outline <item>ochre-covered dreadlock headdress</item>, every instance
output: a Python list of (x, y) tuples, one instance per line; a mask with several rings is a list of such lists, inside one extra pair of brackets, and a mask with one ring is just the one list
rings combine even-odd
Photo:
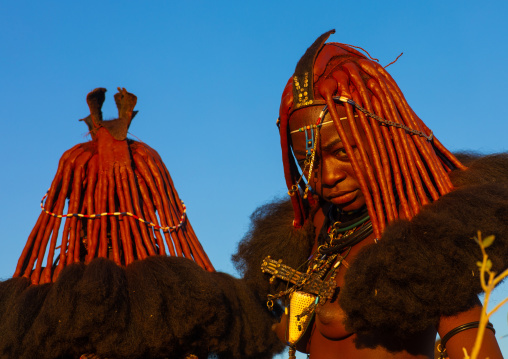
[[(452, 169), (466, 169), (436, 138), (409, 106), (397, 84), (384, 68), (349, 45), (338, 43), (324, 43), (335, 30), (331, 30), (318, 38), (299, 61), (294, 74), (288, 82), (283, 92), (279, 116), (281, 143), (286, 183), (290, 193), (295, 214), (294, 226), (299, 228), (308, 217), (308, 211), (297, 188), (301, 177), (294, 158), (291, 153), (291, 140), (289, 125), (292, 113), (301, 108), (319, 105), (329, 112), (360, 184), (376, 237), (379, 238), (386, 225), (401, 215), (408, 219), (417, 214), (422, 206), (435, 200), (454, 189), (447, 173)], [(336, 109), (336, 104), (341, 104), (345, 108), (349, 125), (365, 168), (365, 176), (361, 171), (359, 163), (348, 141)]]
[[(88, 94), (87, 99), (91, 114), (84, 119), (89, 128), (92, 140), (75, 146), (64, 153), (60, 160), (56, 175), (41, 205), (42, 211), (29, 237), (18, 262), (14, 277), (25, 276), (35, 284), (54, 281), (63, 268), (75, 262), (89, 263), (93, 259), (98, 257), (109, 258), (119, 265), (127, 265), (136, 260), (155, 255), (166, 255), (166, 246), (171, 256), (179, 256), (191, 259), (208, 271), (214, 270), (186, 217), (185, 208), (176, 191), (169, 173), (158, 153), (146, 144), (126, 138), (131, 121), (136, 114), (134, 110), (137, 100), (136, 96), (122, 89), (114, 96), (119, 114), (119, 119), (104, 121), (101, 110), (106, 90), (100, 87)], [(64, 227), (60, 234), (61, 219), (64, 218)], [(63, 214), (67, 202), (67, 214)], [(57, 247), (59, 235), (60, 243)]]

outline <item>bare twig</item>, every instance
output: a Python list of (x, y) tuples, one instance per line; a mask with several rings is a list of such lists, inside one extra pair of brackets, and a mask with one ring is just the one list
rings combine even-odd
[(479, 245), (483, 256), (482, 262), (476, 262), (480, 270), (480, 277), (482, 288), (485, 293), (484, 302), (481, 313), (480, 322), (476, 339), (470, 356), (468, 355), (466, 350), (464, 348), (465, 359), (477, 359), (482, 343), (486, 327), (491, 316), (505, 304), (508, 302), (508, 298), (506, 298), (498, 304), (490, 311), (488, 311), (488, 305), (491, 294), (497, 284), (503, 280), (504, 278), (508, 276), (508, 270), (503, 271), (500, 275), (496, 276), (495, 272), (491, 270), (492, 266), (492, 263), (484, 249), (491, 245), (495, 239), (493, 235), (488, 236), (482, 239), (481, 233), (479, 230), (477, 236), (475, 239)]

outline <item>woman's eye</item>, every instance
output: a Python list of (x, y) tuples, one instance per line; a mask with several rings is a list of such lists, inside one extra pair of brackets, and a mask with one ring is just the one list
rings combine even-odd
[(339, 158), (347, 158), (347, 154), (345, 148), (340, 148), (335, 151), (335, 156)]

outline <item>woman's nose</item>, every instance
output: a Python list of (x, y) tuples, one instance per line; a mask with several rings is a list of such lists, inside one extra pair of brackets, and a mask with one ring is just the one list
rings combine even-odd
[(322, 185), (326, 187), (333, 187), (345, 179), (347, 175), (345, 171), (341, 168), (340, 161), (334, 160), (324, 160), (322, 168), (321, 179)]

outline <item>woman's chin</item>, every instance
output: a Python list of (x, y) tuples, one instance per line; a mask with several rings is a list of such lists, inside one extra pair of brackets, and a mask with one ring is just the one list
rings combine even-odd
[(333, 200), (329, 202), (333, 204), (342, 211), (345, 212), (355, 211), (361, 209), (365, 206), (365, 202), (363, 196), (359, 196), (357, 197), (356, 197), (352, 200), (346, 203), (335, 203)]

